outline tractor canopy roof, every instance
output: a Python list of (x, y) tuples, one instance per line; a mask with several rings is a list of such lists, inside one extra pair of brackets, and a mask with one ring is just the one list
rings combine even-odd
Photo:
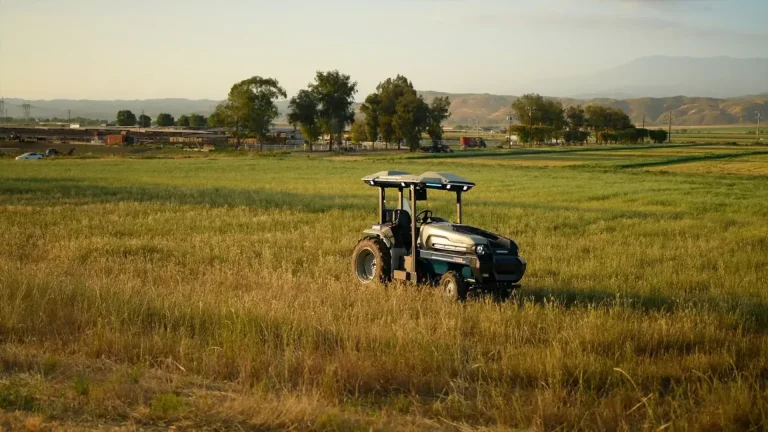
[(401, 171), (383, 171), (364, 177), (362, 180), (371, 186), (389, 188), (405, 188), (415, 184), (418, 189), (436, 189), (454, 191), (467, 191), (474, 187), (476, 184), (468, 180), (455, 174), (449, 173), (427, 172), (420, 175), (411, 175), (410, 173)]

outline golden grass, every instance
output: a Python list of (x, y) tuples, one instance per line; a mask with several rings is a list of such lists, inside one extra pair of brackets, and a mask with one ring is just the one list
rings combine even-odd
[[(399, 430), (496, 428), (626, 430), (653, 429), (758, 429), (767, 425), (765, 376), (768, 369), (768, 248), (766, 224), (768, 189), (764, 180), (713, 176), (676, 176), (656, 173), (482, 165), (473, 160), (433, 161), (332, 161), (305, 157), (223, 158), (170, 160), (48, 161), (33, 165), (0, 160), (0, 405), (3, 391), (34, 397), (35, 409), (21, 414), (2, 414), (0, 421), (21, 428), (28, 419), (51, 429), (157, 428), (198, 429)], [(361, 287), (350, 274), (350, 254), (363, 228), (375, 218), (375, 192), (358, 179), (381, 169), (430, 170), (451, 170), (477, 181), (479, 187), (465, 197), (467, 222), (517, 239), (530, 266), (520, 295), (502, 305), (485, 298), (455, 305), (429, 289), (398, 284), (387, 287)], [(430, 202), (437, 214), (451, 214), (452, 200), (434, 193)], [(13, 399), (0, 409), (15, 411)]]
[(752, 156), (734, 160), (716, 161), (706, 161), (657, 167), (647, 168), (652, 171), (712, 175), (738, 175), (761, 176), (768, 176), (768, 156)]
[(518, 158), (477, 158), (467, 159), (464, 163), (470, 164), (483, 165), (514, 166), (535, 166), (544, 167), (567, 166), (580, 164), (584, 161), (573, 160), (553, 159), (547, 159), (546, 155), (541, 157), (541, 159), (532, 159), (521, 156)]

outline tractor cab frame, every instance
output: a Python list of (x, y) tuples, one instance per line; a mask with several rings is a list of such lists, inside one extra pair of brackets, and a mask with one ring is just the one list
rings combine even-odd
[[(404, 266), (400, 270), (395, 265), (392, 274), (393, 279), (415, 282), (419, 280), (419, 270), (418, 266), (419, 258), (417, 215), (417, 202), (427, 200), (427, 193), (429, 189), (456, 193), (456, 224), (462, 224), (462, 215), (463, 209), (462, 194), (472, 189), (476, 184), (455, 174), (445, 173), (429, 172), (416, 176), (400, 171), (384, 171), (362, 178), (365, 183), (379, 189), (378, 218), (378, 224), (365, 231), (368, 234), (381, 235), (385, 225), (399, 220), (400, 216), (404, 217), (405, 190), (409, 191), (410, 210), (412, 214), (408, 215), (411, 219), (410, 224), (410, 253), (404, 257)], [(397, 190), (397, 210), (386, 210), (387, 190)], [(391, 249), (398, 239), (389, 237), (385, 234), (383, 238)]]

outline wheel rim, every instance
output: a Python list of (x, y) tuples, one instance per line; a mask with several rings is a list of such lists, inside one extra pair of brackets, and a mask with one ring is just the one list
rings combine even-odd
[(457, 290), (455, 282), (452, 280), (446, 280), (444, 284), (443, 288), (446, 295), (450, 296), (454, 296), (455, 295)]
[(372, 250), (367, 248), (360, 251), (357, 256), (356, 263), (356, 273), (358, 278), (361, 282), (366, 283), (373, 281), (377, 268), (375, 255)]

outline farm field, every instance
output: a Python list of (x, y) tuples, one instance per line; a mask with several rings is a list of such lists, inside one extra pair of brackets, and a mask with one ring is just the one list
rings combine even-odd
[[(768, 223), (768, 147), (699, 145), (527, 149), (430, 155), (381, 154), (345, 156), (290, 154), (255, 156), (162, 154), (30, 161), (0, 160), (0, 426), (5, 430), (202, 430), (576, 430), (747, 430), (768, 428)], [(431, 289), (403, 284), (361, 287), (351, 273), (351, 251), (376, 214), (376, 191), (360, 182), (362, 176), (386, 169), (455, 172), (478, 183), (464, 198), (466, 222), (516, 239), (529, 266), (522, 289), (504, 304), (485, 297), (457, 305)], [(454, 213), (453, 196), (430, 193), (430, 207), (440, 216)]]

